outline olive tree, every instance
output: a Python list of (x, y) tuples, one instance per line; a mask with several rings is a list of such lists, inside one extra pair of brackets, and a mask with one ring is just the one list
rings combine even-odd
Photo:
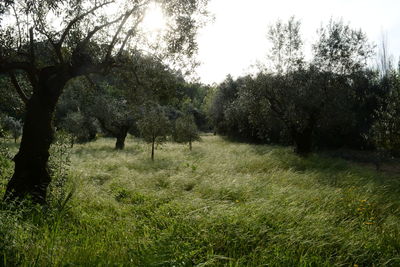
[(160, 105), (153, 103), (146, 103), (143, 108), (142, 112), (141, 119), (138, 120), (137, 125), (143, 139), (147, 142), (151, 144), (151, 159), (154, 160), (154, 154), (155, 144), (165, 142), (166, 138), (170, 131), (170, 123), (163, 109)]
[(91, 111), (93, 116), (98, 120), (101, 128), (106, 134), (116, 138), (115, 149), (122, 150), (125, 146), (125, 140), (129, 131), (130, 131), (132, 127), (135, 127), (135, 114), (133, 108), (129, 106), (126, 100), (122, 98), (118, 98), (105, 95), (99, 95), (96, 99)]
[(175, 121), (174, 138), (175, 142), (186, 143), (190, 144), (189, 145), (189, 149), (192, 150), (192, 142), (200, 139), (197, 126), (194, 119), (194, 116), (190, 114), (186, 114)]
[[(4, 198), (10, 201), (30, 196), (34, 203), (44, 204), (46, 200), (46, 192), (51, 179), (47, 166), (49, 155), (49, 147), (53, 140), (52, 118), (56, 105), (67, 83), (76, 77), (94, 74), (103, 74), (119, 64), (119, 58), (124, 51), (134, 48), (147, 49), (152, 53), (156, 51), (175, 59), (180, 55), (192, 56), (196, 51), (195, 37), (199, 19), (204, 17), (207, 0), (137, 0), (133, 1), (115, 0), (58, 0), (50, 1), (28, 0), (7, 1), (0, 6), (0, 72), (9, 75), (17, 93), (26, 105), (26, 113), (21, 144), (18, 154), (14, 157), (15, 165), (14, 173), (7, 186)], [(158, 3), (163, 9), (168, 21), (168, 28), (161, 44), (146, 45), (152, 40), (144, 40), (142, 22), (146, 9), (154, 2)], [(20, 76), (30, 84), (29, 92), (19, 85)], [(40, 54), (39, 46), (45, 47)]]
[(385, 78), (389, 80), (390, 90), (388, 95), (381, 103), (375, 114), (375, 120), (367, 137), (375, 146), (380, 154), (387, 153), (400, 153), (400, 77), (399, 73), (393, 70), (389, 70)]
[(346, 112), (349, 107), (349, 100), (351, 93), (351, 88), (354, 83), (354, 75), (364, 69), (368, 58), (372, 51), (364, 33), (358, 30), (351, 29), (348, 25), (344, 25), (342, 21), (336, 22), (332, 21), (326, 26), (319, 29), (319, 38), (313, 47), (314, 55), (312, 62), (305, 64), (301, 51), (301, 39), (298, 28), (300, 24), (292, 19), (286, 24), (279, 23), (270, 30), (270, 40), (274, 41), (271, 53), (286, 55), (281, 57), (275, 57), (278, 66), (282, 66), (275, 72), (262, 71), (258, 76), (260, 87), (264, 88), (264, 96), (270, 108), (286, 127), (295, 145), (295, 151), (299, 154), (305, 155), (311, 152), (313, 143), (313, 134), (326, 117), (332, 122), (334, 118), (347, 119)]
[(63, 119), (61, 123), (61, 128), (71, 135), (71, 146), (72, 148), (76, 141), (82, 143), (94, 139), (92, 136), (97, 130), (95, 119), (84, 114), (80, 110), (68, 112), (66, 116)]
[(14, 141), (16, 144), (18, 139), (21, 135), (22, 131), (22, 125), (21, 121), (9, 116), (5, 116), (2, 121), (2, 125), (5, 131), (9, 132), (12, 136), (14, 140)]

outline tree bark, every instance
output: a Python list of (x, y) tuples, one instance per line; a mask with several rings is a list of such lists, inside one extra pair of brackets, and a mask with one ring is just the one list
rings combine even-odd
[(151, 158), (152, 161), (154, 161), (154, 148), (155, 140), (153, 137), (152, 143)]
[(127, 136), (128, 130), (124, 130), (126, 129), (122, 130), (121, 134), (117, 136), (117, 140), (116, 142), (115, 149), (119, 150), (123, 150), (125, 145), (125, 140)]
[(14, 159), (15, 165), (14, 174), (7, 185), (4, 197), (5, 201), (20, 201), (28, 197), (33, 203), (42, 205), (46, 203), (47, 188), (51, 180), (47, 165), (49, 157), (49, 149), (53, 140), (54, 132), (52, 124), (53, 114), (59, 97), (68, 79), (64, 74), (56, 73), (46, 70), (40, 76), (39, 82), (27, 104), (26, 109), (26, 116), (19, 150)]
[(300, 132), (295, 130), (292, 131), (292, 135), (295, 145), (295, 152), (300, 155), (305, 156), (307, 156), (312, 150), (312, 138), (313, 128), (309, 127)]
[(192, 149), (192, 140), (190, 137), (189, 142), (189, 148), (191, 152)]

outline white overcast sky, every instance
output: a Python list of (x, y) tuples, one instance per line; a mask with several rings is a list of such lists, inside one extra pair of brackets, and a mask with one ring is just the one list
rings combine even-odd
[(198, 36), (199, 50), (198, 58), (202, 64), (197, 71), (201, 81), (205, 83), (220, 83), (229, 73), (235, 77), (249, 72), (251, 66), (258, 61), (265, 62), (268, 49), (268, 42), (266, 36), (268, 26), (278, 19), (286, 20), (293, 15), (301, 21), (303, 37), (305, 44), (305, 50), (309, 50), (315, 38), (315, 32), (322, 24), (326, 24), (330, 19), (341, 19), (355, 28), (361, 28), (367, 35), (370, 41), (378, 45), (383, 32), (387, 35), (389, 50), (393, 55), (397, 63), (400, 53), (400, 0), (272, 0), (210, 0), (209, 9), (215, 17), (215, 21), (210, 23), (200, 31)]

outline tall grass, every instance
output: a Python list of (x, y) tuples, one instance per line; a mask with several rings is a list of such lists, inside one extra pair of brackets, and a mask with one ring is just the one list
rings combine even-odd
[[(204, 136), (202, 142), (195, 143), (191, 152), (186, 146), (170, 143), (159, 146), (156, 159), (152, 163), (148, 145), (136, 139), (128, 139), (125, 151), (114, 151), (113, 140), (104, 138), (90, 144), (78, 145), (72, 151), (68, 186), (74, 185), (76, 189), (68, 208), (62, 212), (38, 209), (21, 211), (3, 206), (0, 212), (0, 265), (43, 266), (73, 265), (92, 266), (194, 266), (327, 266), (334, 265), (343, 266), (400, 265), (400, 177), (391, 176), (364, 169), (344, 161), (316, 155), (305, 158), (296, 157), (288, 148), (232, 143), (215, 136)], [(0, 191), (4, 192), (4, 175)]]

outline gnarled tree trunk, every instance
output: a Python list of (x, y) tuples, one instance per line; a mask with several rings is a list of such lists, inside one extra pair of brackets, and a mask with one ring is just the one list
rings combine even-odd
[(296, 127), (292, 127), (291, 130), (291, 135), (294, 141), (295, 145), (295, 152), (300, 155), (305, 156), (312, 152), (312, 137), (317, 120), (315, 114), (317, 113), (312, 113), (309, 118), (307, 126), (303, 129), (297, 129)]
[(118, 136), (117, 137), (116, 146), (115, 144), (115, 149), (119, 150), (123, 150), (125, 145), (125, 140), (127, 136), (128, 132), (128, 129), (122, 129)]
[(312, 129), (306, 129), (301, 132), (296, 132), (292, 133), (292, 138), (294, 139), (295, 147), (295, 151), (297, 154), (305, 156), (312, 152)]
[(22, 200), (29, 197), (33, 203), (44, 204), (46, 203), (47, 188), (51, 180), (47, 165), (49, 157), (49, 149), (53, 139), (54, 132), (52, 124), (53, 114), (59, 97), (68, 79), (67, 75), (53, 73), (51, 70), (43, 70), (38, 83), (34, 90), (33, 94), (27, 103), (26, 110), (26, 115), (20, 147), (18, 152), (14, 158), (15, 166), (14, 173), (7, 186), (4, 198), (6, 201)]

